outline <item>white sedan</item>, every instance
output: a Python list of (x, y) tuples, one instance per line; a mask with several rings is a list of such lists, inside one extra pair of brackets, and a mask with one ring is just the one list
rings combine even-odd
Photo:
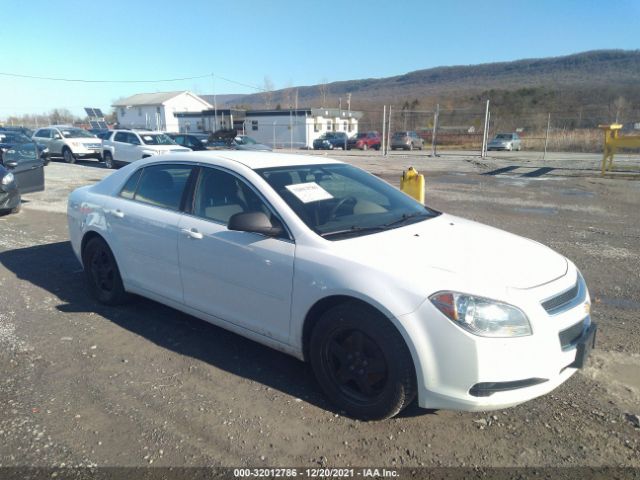
[(312, 363), (319, 384), (338, 408), (359, 419), (379, 419), (394, 416), (416, 398), (421, 407), (434, 409), (489, 410), (515, 405), (550, 392), (582, 367), (595, 340), (596, 325), (591, 322), (589, 294), (581, 274), (570, 260), (539, 243), (487, 226), (429, 209), (375, 176), (340, 161), (305, 156), (250, 152), (196, 152), (151, 158), (131, 163), (94, 185), (77, 189), (69, 196), (68, 221), (72, 246), (86, 273), (90, 290), (100, 302), (113, 305), (126, 301), (129, 293), (142, 295)]

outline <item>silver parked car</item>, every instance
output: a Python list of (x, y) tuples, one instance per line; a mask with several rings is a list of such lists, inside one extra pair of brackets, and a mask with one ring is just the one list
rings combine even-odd
[(510, 151), (515, 150), (520, 151), (522, 148), (522, 141), (517, 133), (499, 133), (490, 141), (487, 147), (487, 150), (506, 150)]
[(391, 142), (391, 146), (392, 150), (399, 149), (411, 150), (416, 149), (422, 150), (424, 144), (424, 140), (414, 131), (400, 131), (393, 134)]

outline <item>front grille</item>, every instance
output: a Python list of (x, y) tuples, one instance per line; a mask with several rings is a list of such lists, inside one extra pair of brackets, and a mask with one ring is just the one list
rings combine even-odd
[(561, 346), (564, 349), (572, 347), (579, 339), (582, 335), (584, 331), (584, 327), (586, 319), (584, 319), (576, 324), (560, 332), (559, 335)]
[(578, 272), (578, 278), (575, 285), (569, 289), (541, 302), (542, 307), (544, 308), (549, 315), (556, 315), (572, 308), (583, 302), (586, 298), (586, 286), (584, 280)]
[(96, 143), (93, 143), (89, 144), (85, 144), (85, 147), (89, 149), (100, 149), (101, 147), (101, 145)]

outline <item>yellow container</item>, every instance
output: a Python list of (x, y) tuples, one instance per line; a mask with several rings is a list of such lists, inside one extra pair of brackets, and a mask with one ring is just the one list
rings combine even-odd
[(411, 166), (407, 171), (404, 171), (401, 179), (401, 190), (421, 203), (424, 204), (425, 198), (425, 182), (424, 175), (420, 174)]

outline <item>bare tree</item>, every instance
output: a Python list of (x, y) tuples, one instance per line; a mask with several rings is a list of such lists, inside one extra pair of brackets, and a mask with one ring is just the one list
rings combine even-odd
[(322, 108), (326, 107), (326, 103), (328, 92), (328, 82), (326, 78), (323, 78), (321, 82), (319, 83), (318, 87), (320, 94), (322, 98)]
[(274, 85), (270, 77), (265, 75), (264, 79), (262, 95), (265, 103), (266, 108), (271, 108), (273, 99), (273, 95)]
[(623, 119), (622, 115), (627, 105), (627, 102), (625, 98), (621, 96), (619, 96), (613, 103), (616, 111), (615, 122), (615, 123), (619, 123)]

